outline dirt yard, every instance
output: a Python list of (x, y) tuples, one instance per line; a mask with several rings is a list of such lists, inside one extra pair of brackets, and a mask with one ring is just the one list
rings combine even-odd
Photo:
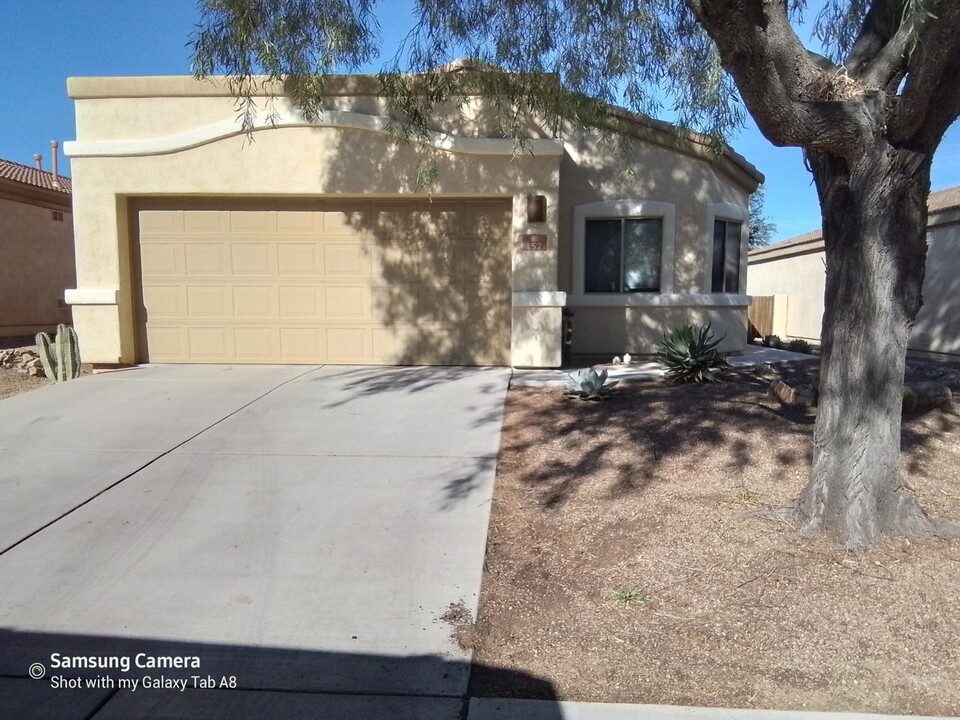
[(49, 384), (45, 378), (35, 378), (21, 373), (14, 369), (0, 368), (0, 400), (15, 395), (45, 386)]
[[(960, 541), (891, 539), (869, 556), (852, 556), (824, 539), (795, 540), (795, 527), (749, 511), (787, 505), (802, 487), (810, 460), (813, 415), (801, 409), (785, 409), (765, 394), (767, 385), (744, 374), (737, 381), (711, 386), (677, 386), (664, 382), (636, 383), (603, 403), (566, 400), (559, 389), (516, 389), (509, 392), (478, 623), (472, 692), (483, 696), (530, 697), (543, 692), (543, 684), (505, 685), (483, 665), (519, 671), (549, 682), (558, 699), (942, 715), (960, 715)], [(904, 427), (905, 468), (929, 513), (960, 521), (960, 416), (937, 410), (908, 420)]]

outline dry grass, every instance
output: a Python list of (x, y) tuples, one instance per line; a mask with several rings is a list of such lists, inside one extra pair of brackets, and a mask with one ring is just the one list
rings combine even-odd
[[(643, 383), (626, 388), (605, 403), (566, 401), (558, 390), (512, 390), (509, 394), (478, 625), (472, 692), (488, 696), (544, 696), (545, 688), (560, 699), (950, 715), (960, 714), (960, 542), (940, 540), (891, 540), (873, 554), (853, 557), (824, 539), (793, 540), (794, 527), (763, 508), (785, 507), (800, 490), (810, 461), (812, 415), (785, 410), (764, 395), (765, 386), (745, 380), (708, 387)], [(926, 508), (934, 515), (960, 520), (960, 418), (937, 411), (910, 421), (904, 432), (905, 467)], [(612, 595), (627, 588), (646, 602), (615, 602)], [(483, 666), (516, 671), (509, 683)]]

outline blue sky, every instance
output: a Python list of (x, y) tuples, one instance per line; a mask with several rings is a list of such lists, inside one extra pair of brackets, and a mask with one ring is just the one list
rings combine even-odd
[[(50, 168), (50, 141), (75, 139), (73, 104), (66, 95), (67, 76), (188, 74), (190, 54), (187, 43), (198, 16), (194, 0), (7, 0), (0, 2), (0, 67), (4, 72), (4, 82), (0, 86), (0, 157), (30, 165), (34, 153), (42, 153), (45, 168)], [(776, 239), (784, 239), (820, 226), (819, 208), (810, 175), (804, 170), (800, 151), (794, 148), (774, 148), (752, 125), (730, 140), (733, 147), (766, 173), (766, 212), (777, 225)], [(950, 129), (933, 162), (933, 190), (960, 184), (960, 123)], [(383, 56), (390, 57), (398, 39), (413, 23), (405, 2), (385, 0), (381, 19), (387, 50)], [(69, 163), (61, 156), (61, 171), (69, 175)], [(813, 0), (808, 18), (820, 1)]]

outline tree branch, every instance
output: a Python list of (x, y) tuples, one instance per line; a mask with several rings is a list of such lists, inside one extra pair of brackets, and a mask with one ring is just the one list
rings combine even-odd
[(764, 135), (775, 145), (813, 148), (844, 156), (855, 153), (865, 135), (870, 109), (860, 96), (845, 101), (819, 97), (815, 89), (824, 86), (824, 80), (840, 70), (824, 58), (809, 53), (795, 33), (788, 19), (785, 0), (684, 0), (717, 45), (724, 65), (734, 79), (743, 99)]
[[(864, 85), (871, 88), (885, 88), (895, 80), (901, 79), (907, 68), (912, 47), (924, 32), (924, 28), (934, 17), (924, 9), (920, 9), (903, 18), (898, 28), (891, 38), (867, 64), (862, 67), (860, 78)], [(890, 91), (896, 91), (895, 86)]]
[(960, 115), (960, 41), (957, 37), (957, 29), (960, 25), (960, 4), (955, 0), (941, 0), (931, 10), (936, 19), (925, 23), (907, 65), (907, 77), (902, 94), (896, 98), (888, 133), (891, 143), (897, 146), (911, 147), (931, 153), (939, 143), (947, 129)]
[(896, 33), (900, 25), (906, 0), (875, 0), (868, 11), (863, 24), (861, 31), (844, 61), (844, 65), (851, 75), (859, 74), (863, 66), (872, 60), (889, 42)]

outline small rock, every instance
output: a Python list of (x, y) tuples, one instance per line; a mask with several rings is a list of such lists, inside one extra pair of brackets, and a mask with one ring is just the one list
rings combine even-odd
[(793, 387), (781, 380), (777, 379), (772, 382), (769, 389), (769, 393), (783, 404), (798, 407), (813, 407), (817, 405), (818, 394), (816, 389), (811, 385), (800, 385)]
[(27, 376), (40, 378), (41, 377), (45, 377), (45, 373), (42, 366), (31, 366), (26, 372)]
[(615, 356), (612, 361), (612, 365), (617, 365), (622, 364), (622, 360), (619, 356)]
[(628, 353), (625, 353), (623, 357), (623, 363), (626, 364), (630, 364), (632, 360), (632, 356)]

